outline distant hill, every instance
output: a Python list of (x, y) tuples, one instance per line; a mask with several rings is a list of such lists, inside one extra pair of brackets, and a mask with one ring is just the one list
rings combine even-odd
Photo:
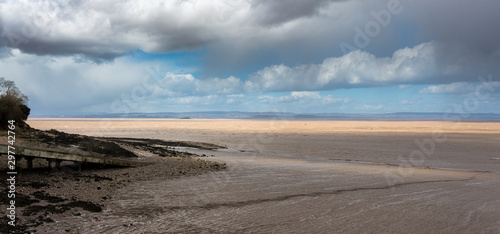
[(62, 115), (35, 115), (31, 117), (53, 117), (76, 118), (163, 118), (186, 119), (320, 119), (343, 120), (433, 120), (456, 121), (500, 121), (500, 114), (490, 113), (459, 114), (453, 113), (428, 113), (406, 112), (378, 114), (357, 114), (335, 113), (319, 113), (301, 114), (286, 112), (242, 112), (232, 111), (228, 112), (220, 111), (209, 111), (207, 112), (170, 112), (148, 113), (130, 113), (126, 114), (112, 113), (101, 113)]

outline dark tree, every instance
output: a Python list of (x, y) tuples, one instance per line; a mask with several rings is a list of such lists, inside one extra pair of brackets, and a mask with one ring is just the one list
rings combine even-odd
[(8, 125), (8, 120), (15, 120), (17, 126), (23, 127), (26, 126), (25, 121), (30, 113), (30, 109), (27, 105), (28, 97), (21, 92), (17, 87), (13, 81), (7, 80), (0, 76), (0, 126), (2, 129), (6, 129)]

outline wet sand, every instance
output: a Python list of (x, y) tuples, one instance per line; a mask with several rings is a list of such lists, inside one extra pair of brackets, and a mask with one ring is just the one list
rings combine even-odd
[(29, 124), (38, 129), (55, 129), (67, 132), (97, 136), (151, 138), (167, 140), (194, 141), (225, 145), (230, 149), (212, 151), (183, 148), (178, 150), (216, 155), (207, 159), (229, 164), (227, 171), (176, 179), (154, 179), (133, 183), (121, 189), (110, 199), (101, 213), (84, 213), (80, 216), (68, 216), (39, 227), (40, 231), (50, 232), (69, 229), (81, 232), (168, 232), (198, 232), (202, 231), (237, 232), (354, 232), (467, 233), (500, 233), (500, 161), (492, 159), (500, 156), (500, 123), (474, 122), (402, 121), (220, 120), (173, 120), (143, 119), (121, 120), (73, 119), (30, 119)]
[[(209, 157), (203, 154), (197, 155), (186, 152), (181, 152), (170, 148), (179, 146), (207, 150), (218, 149), (223, 147), (204, 143), (169, 141), (154, 139), (122, 138), (102, 138), (64, 133), (56, 130), (42, 131), (31, 128), (18, 130), (14, 145), (17, 150), (20, 146), (85, 155), (92, 154), (96, 157), (119, 158), (123, 160), (134, 161), (144, 163), (141, 167), (119, 167), (111, 165), (84, 164), (79, 166), (70, 161), (64, 161), (49, 170), (45, 159), (33, 158), (30, 169), (26, 160), (21, 160), (19, 165), (22, 169), (15, 179), (15, 193), (12, 193), (13, 187), (0, 191), (0, 196), (7, 201), (0, 203), (0, 209), (7, 210), (9, 201), (5, 198), (15, 195), (15, 203), (16, 223), (15, 228), (7, 223), (8, 217), (4, 216), (0, 225), (0, 233), (29, 233), (36, 229), (39, 225), (53, 223), (71, 214), (78, 216), (82, 210), (99, 213), (107, 200), (115, 196), (117, 190), (126, 186), (131, 183), (150, 180), (154, 178), (169, 179), (186, 176), (198, 175), (212, 171), (226, 170), (227, 165), (215, 162), (203, 160), (196, 157)], [(8, 188), (10, 174), (6, 170), (10, 165), (6, 157), (0, 157), (0, 174), (2, 187)], [(1, 142), (7, 142), (7, 136), (0, 136)]]

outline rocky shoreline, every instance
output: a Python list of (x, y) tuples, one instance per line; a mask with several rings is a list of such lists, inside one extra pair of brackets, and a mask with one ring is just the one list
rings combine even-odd
[[(187, 147), (213, 150), (221, 147), (216, 145), (203, 143), (165, 141), (154, 139), (116, 138), (99, 138), (65, 133), (53, 130), (45, 131), (30, 129), (18, 133), (17, 145), (63, 151), (83, 153), (88, 152), (97, 152), (112, 157), (116, 157), (153, 162), (147, 166), (133, 168), (107, 167), (102, 168), (98, 165), (83, 165), (80, 172), (72, 162), (63, 162), (60, 169), (49, 172), (45, 160), (37, 159), (33, 160), (33, 169), (23, 169), (16, 181), (16, 225), (14, 229), (7, 224), (8, 220), (5, 215), (1, 219), (0, 232), (4, 233), (8, 232), (25, 233), (44, 223), (56, 222), (57, 217), (71, 215), (81, 215), (85, 212), (101, 212), (103, 207), (109, 199), (113, 197), (115, 191), (133, 182), (162, 178), (169, 179), (181, 176), (197, 175), (208, 172), (226, 169), (226, 165), (214, 162), (198, 159), (201, 156), (175, 150), (174, 147)], [(1, 183), (4, 189), (0, 190), (1, 203), (0, 208), (5, 211), (8, 203), (7, 192), (7, 157), (0, 157), (0, 167)], [(21, 166), (26, 168), (25, 161)]]

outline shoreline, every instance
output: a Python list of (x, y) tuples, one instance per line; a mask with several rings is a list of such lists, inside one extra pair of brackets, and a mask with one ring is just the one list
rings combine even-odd
[[(16, 226), (14, 230), (8, 225), (6, 215), (2, 219), (2, 225), (0, 225), (0, 232), (16, 232), (23, 233), (34, 229), (40, 225), (53, 222), (64, 216), (79, 216), (89, 212), (101, 212), (109, 200), (116, 195), (117, 190), (126, 187), (131, 183), (156, 179), (173, 179), (185, 176), (200, 175), (209, 172), (224, 170), (228, 167), (224, 164), (200, 159), (198, 155), (176, 151), (166, 145), (186, 145), (203, 149), (212, 149), (219, 146), (201, 143), (177, 142), (169, 142), (153, 139), (115, 138), (109, 138), (89, 137), (89, 139), (100, 141), (110, 141), (116, 143), (123, 149), (139, 156), (144, 161), (154, 162), (150, 165), (139, 167), (118, 167), (91, 165), (83, 165), (81, 172), (70, 162), (61, 162), (61, 169), (56, 169), (49, 172), (46, 167), (45, 159), (33, 159), (33, 169), (27, 169), (26, 160), (21, 160), (22, 172), (16, 176)], [(7, 157), (1, 157), (0, 162), (3, 188), (7, 188), (7, 170)], [(17, 139), (20, 144), (33, 146), (34, 145), (42, 146), (51, 149), (46, 145), (40, 144), (39, 139), (27, 138)], [(65, 148), (69, 151), (74, 151), (74, 147), (62, 147), (59, 144), (58, 151)], [(2, 199), (7, 198), (7, 191), (2, 190), (0, 195)], [(7, 209), (7, 203), (2, 202), (0, 208)]]
[(500, 123), (500, 120), (460, 120), (454, 121), (450, 120), (430, 119), (324, 119), (290, 118), (244, 118), (240, 119), (232, 118), (192, 118), (188, 119), (178, 118), (133, 118), (111, 117), (100, 118), (98, 117), (31, 117), (26, 121), (53, 121), (57, 120), (72, 121), (104, 121), (102, 122), (111, 121), (183, 121), (187, 122), (206, 121), (300, 121), (309, 121), (313, 122), (318, 121), (318, 122), (325, 121), (354, 122), (436, 122), (455, 123), (459, 122), (474, 123)]
[[(395, 121), (327, 120), (255, 120), (247, 119), (243, 120), (231, 119), (192, 119), (188, 120), (180, 119), (70, 119), (30, 119), (27, 123), (40, 129), (49, 130), (53, 128), (63, 131), (99, 137), (109, 136), (116, 137), (125, 136), (120, 133), (132, 131), (139, 133), (133, 137), (144, 138), (156, 138), (161, 139), (221, 143), (217, 141), (207, 141), (203, 135), (220, 135), (220, 133), (229, 134), (259, 134), (263, 135), (272, 134), (319, 134), (336, 136), (358, 134), (369, 136), (380, 134), (432, 134), (437, 131), (448, 134), (500, 134), (500, 122), (458, 122), (436, 121)], [(202, 138), (174, 137), (178, 134), (202, 136)], [(158, 138), (159, 133), (162, 137)]]

